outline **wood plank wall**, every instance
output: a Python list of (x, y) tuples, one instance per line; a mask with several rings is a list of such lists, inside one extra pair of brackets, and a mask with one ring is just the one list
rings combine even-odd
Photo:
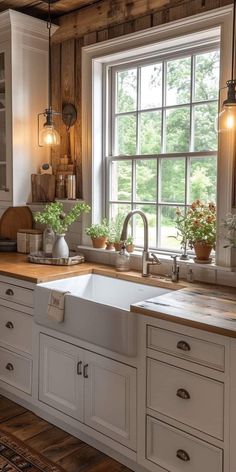
[[(69, 102), (75, 104), (77, 111), (77, 121), (71, 132), (70, 138), (71, 142), (72, 157), (76, 160), (79, 168), (78, 196), (82, 199), (82, 164), (81, 145), (82, 141), (81, 130), (81, 47), (113, 38), (176, 20), (223, 6), (232, 4), (232, 0), (108, 0), (98, 0), (95, 4), (64, 16), (60, 20), (60, 26), (53, 37), (52, 61), (53, 77), (53, 106), (56, 111), (60, 111), (64, 103)], [(61, 131), (62, 141), (60, 149), (52, 149), (52, 163), (57, 163), (62, 156), (66, 153), (68, 136), (64, 125), (58, 122)]]

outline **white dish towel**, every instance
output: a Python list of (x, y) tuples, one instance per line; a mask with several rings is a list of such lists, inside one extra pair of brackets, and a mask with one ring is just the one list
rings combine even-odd
[(64, 321), (65, 304), (65, 295), (69, 294), (71, 292), (65, 291), (67, 292), (61, 292), (57, 290), (52, 290), (49, 299), (48, 308), (47, 312), (48, 318), (59, 323), (60, 323)]

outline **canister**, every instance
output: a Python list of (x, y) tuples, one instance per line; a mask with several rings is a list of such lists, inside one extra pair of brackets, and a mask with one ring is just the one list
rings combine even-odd
[(43, 233), (41, 230), (31, 229), (20, 229), (17, 233), (17, 251), (21, 253), (34, 253), (39, 251), (42, 249)]

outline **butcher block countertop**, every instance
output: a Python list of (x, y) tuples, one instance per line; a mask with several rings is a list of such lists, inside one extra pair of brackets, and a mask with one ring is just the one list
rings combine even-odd
[(0, 253), (0, 275), (11, 277), (34, 283), (41, 283), (63, 278), (92, 273), (108, 276), (151, 285), (158, 286), (172, 290), (171, 292), (152, 299), (152, 301), (146, 301), (135, 304), (131, 306), (131, 311), (137, 313), (160, 319), (177, 323), (236, 338), (236, 288), (196, 283), (190, 284), (185, 281), (181, 281), (178, 283), (173, 283), (169, 280), (153, 276), (149, 278), (143, 278), (139, 272), (133, 271), (122, 273), (117, 272), (114, 268), (100, 264), (90, 263), (84, 263), (72, 266), (51, 266), (29, 263), (26, 255), (14, 253)]

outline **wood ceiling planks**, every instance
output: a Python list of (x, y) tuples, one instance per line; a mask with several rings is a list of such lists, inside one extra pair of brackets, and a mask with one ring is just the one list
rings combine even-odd
[[(33, 16), (41, 18), (47, 18), (48, 5), (45, 1), (39, 0), (0, 0), (0, 12), (9, 9), (14, 9)], [(54, 18), (76, 10), (93, 4), (98, 2), (100, 0), (58, 0), (56, 3), (52, 3), (51, 6), (52, 17)]]

